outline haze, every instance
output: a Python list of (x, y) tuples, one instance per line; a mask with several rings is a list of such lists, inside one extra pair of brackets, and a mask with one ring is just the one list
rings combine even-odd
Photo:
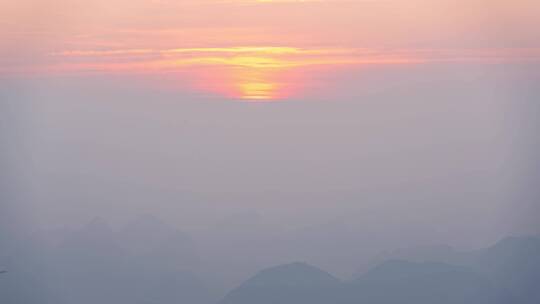
[[(538, 1), (421, 1), (210, 1), (0, 1), (0, 182), (0, 257), (13, 256), (13, 252), (36, 252), (67, 243), (80, 251), (92, 250), (74, 241), (99, 235), (102, 248), (118, 246), (144, 256), (150, 246), (162, 247), (159, 237), (179, 239), (174, 258), (161, 256), (165, 264), (151, 267), (179, 268), (194, 274), (211, 290), (205, 299), (185, 304), (214, 303), (262, 268), (299, 261), (315, 265), (342, 279), (357, 275), (398, 250), (400, 258), (419, 248), (453, 247), (452, 252), (468, 252), (485, 248), (509, 236), (538, 235), (539, 162), (538, 119), (540, 112), (540, 26), (536, 17), (540, 11)], [(65, 299), (86, 298), (80, 303), (93, 303), (84, 292), (64, 293)], [(0, 270), (35, 259), (0, 261)], [(60, 265), (55, 253), (46, 265)], [(114, 234), (114, 240), (101, 241), (102, 235)], [(136, 303), (122, 298), (113, 303)], [(56, 277), (40, 279), (55, 283)]]

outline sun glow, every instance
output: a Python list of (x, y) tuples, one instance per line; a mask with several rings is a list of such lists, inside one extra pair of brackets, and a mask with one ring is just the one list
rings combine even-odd
[[(87, 68), (91, 70), (105, 69), (109, 72), (116, 70), (120, 72), (138, 71), (144, 73), (150, 72), (154, 73), (182, 71), (187, 70), (194, 71), (197, 78), (196, 89), (221, 95), (236, 99), (260, 101), (270, 101), (288, 98), (299, 92), (298, 88), (303, 81), (300, 72), (303, 68), (317, 66), (328, 66), (345, 65), (358, 62), (359, 58), (354, 57), (356, 50), (340, 49), (310, 49), (276, 46), (246, 46), (242, 47), (181, 48), (157, 50), (147, 49), (63, 51), (51, 55), (70, 60), (70, 65), (76, 70)], [(119, 59), (126, 63), (118, 63)], [(298, 77), (291, 78), (293, 74)]]
[(242, 94), (241, 98), (249, 100), (268, 100), (273, 98), (274, 94), (273, 94), (276, 88), (276, 84), (270, 83), (258, 82), (247, 82), (245, 83), (239, 83), (238, 85), (240, 90)]
[(196, 90), (204, 92), (209, 92), (235, 100), (266, 102), (285, 99), (294, 95), (297, 91), (295, 90), (300, 80), (296, 79), (290, 79), (289, 74), (295, 73), (295, 69), (272, 66), (271, 67), (265, 66), (265, 67), (246, 65), (238, 66), (213, 66), (201, 67), (197, 76)]
[(283, 99), (292, 95), (291, 87), (295, 85), (285, 81), (283, 74), (288, 72), (287, 68), (278, 67), (266, 68), (240, 67), (234, 70), (231, 81), (231, 89), (232, 97), (245, 100), (258, 101), (270, 101)]
[[(205, 47), (171, 48), (95, 49), (69, 50), (49, 53), (51, 63), (42, 67), (45, 72), (70, 73), (136, 74), (157, 75), (182, 75), (183, 79), (178, 79), (178, 87), (220, 95), (233, 99), (268, 101), (291, 98), (306, 93), (315, 77), (323, 77), (328, 72), (370, 65), (392, 65), (463, 62), (484, 62), (488, 63), (518, 60), (540, 61), (540, 49), (517, 49), (505, 50), (479, 49), (475, 50), (463, 49), (419, 49), (305, 48), (285, 46), (234, 46), (232, 47)], [(195, 84), (191, 88), (185, 85), (191, 83)], [(332, 85), (326, 81), (324, 87)]]
[[(173, 0), (44, 1), (32, 0), (0, 1), (0, 79), (15, 77), (88, 76), (100, 78), (117, 77), (130, 82), (134, 79), (152, 85), (196, 95), (217, 95), (231, 99), (272, 100), (322, 96), (335, 88), (357, 82), (358, 70), (377, 65), (400, 69), (407, 65), (432, 65), (527, 64), (540, 62), (540, 29), (536, 15), (540, 8), (540, 0), (499, 1), (433, 0)], [(459, 14), (449, 14), (450, 7)], [(347, 87), (351, 92), (360, 88)]]

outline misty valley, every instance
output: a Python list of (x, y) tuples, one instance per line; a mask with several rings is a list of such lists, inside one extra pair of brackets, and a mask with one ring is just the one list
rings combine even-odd
[[(540, 237), (508, 237), (487, 248), (469, 251), (457, 251), (448, 246), (436, 246), (393, 251), (379, 254), (363, 265), (350, 265), (350, 269), (363, 268), (348, 277), (337, 277), (315, 265), (302, 261), (286, 261), (288, 256), (271, 251), (270, 247), (285, 246), (283, 252), (296, 250), (298, 259), (303, 258), (299, 249), (317, 235), (296, 235), (293, 242), (288, 243), (275, 237), (265, 239), (266, 245), (257, 245), (260, 249), (256, 254), (273, 254), (276, 262), (272, 265), (251, 261), (248, 252), (242, 257), (243, 248), (236, 233), (236, 239), (226, 237), (227, 224), (220, 226), (214, 231), (197, 236), (215, 242), (210, 235), (226, 242), (210, 246), (153, 216), (143, 216), (117, 229), (113, 229), (105, 219), (97, 218), (79, 228), (36, 232), (17, 240), (4, 240), (0, 265), (0, 291), (1, 303), (42, 304), (131, 304), (135, 303), (230, 304), (357, 304), (365, 303), (387, 304), (430, 304), (434, 303), (451, 304), (540, 304)], [(323, 246), (331, 246), (328, 239), (319, 235), (320, 249), (331, 255)], [(226, 265), (235, 258), (246, 261), (242, 264)], [(257, 231), (257, 226), (244, 224), (243, 229)], [(241, 246), (237, 250), (226, 246)]]
[(0, 304), (540, 304), (540, 0), (0, 0)]

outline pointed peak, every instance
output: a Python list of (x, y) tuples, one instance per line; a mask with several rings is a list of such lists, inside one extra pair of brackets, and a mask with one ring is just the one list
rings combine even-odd
[(314, 285), (334, 283), (340, 282), (339, 280), (328, 273), (316, 267), (303, 262), (296, 262), (292, 263), (280, 265), (262, 270), (246, 282), (247, 285)]
[(491, 246), (483, 250), (484, 254), (493, 255), (506, 255), (518, 252), (538, 252), (540, 249), (540, 238), (531, 236), (525, 237), (519, 237), (511, 236), (503, 239)]

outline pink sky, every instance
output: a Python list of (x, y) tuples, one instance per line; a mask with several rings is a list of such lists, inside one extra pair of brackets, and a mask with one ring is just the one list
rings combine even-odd
[(308, 84), (302, 78), (307, 69), (325, 71), (359, 68), (364, 65), (391, 65), (440, 63), (495, 64), (511, 62), (540, 62), (540, 25), (537, 17), (540, 12), (540, 2), (532, 0), (503, 1), (499, 0), (367, 0), (271, 1), (241, 0), (186, 0), (182, 1), (154, 0), (71, 1), (63, 0), (40, 1), (34, 0), (12, 1), (0, 0), (0, 41), (0, 74), (6, 76), (96, 73), (149, 74), (177, 72), (183, 80), (195, 83), (195, 90), (204, 89), (235, 98), (275, 99), (284, 97), (296, 91), (290, 82), (293, 77), (297, 87)]

